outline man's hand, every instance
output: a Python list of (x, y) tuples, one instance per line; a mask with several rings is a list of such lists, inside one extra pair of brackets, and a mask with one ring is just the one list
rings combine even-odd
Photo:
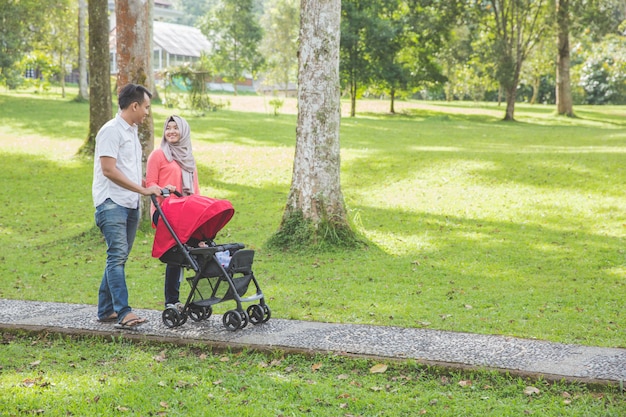
[(142, 195), (146, 196), (153, 195), (160, 196), (162, 195), (161, 188), (155, 185), (150, 187), (144, 188), (143, 189), (141, 192)]

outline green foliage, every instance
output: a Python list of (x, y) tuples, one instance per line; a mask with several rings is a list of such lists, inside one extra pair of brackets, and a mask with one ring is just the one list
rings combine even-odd
[(626, 38), (618, 36), (607, 36), (602, 42), (596, 43), (589, 50), (579, 52), (587, 56), (580, 70), (579, 83), (585, 93), (584, 100), (585, 104), (626, 104)]
[(264, 78), (263, 83), (273, 89), (287, 89), (290, 83), (297, 83), (297, 69), (298, 63), (297, 59), (299, 26), (299, 2), (295, 0), (269, 0), (264, 7), (264, 13), (261, 19), (261, 24), (264, 34), (258, 50), (263, 55), (265, 63), (264, 68)]
[(252, 0), (220, 0), (202, 20), (200, 24), (201, 31), (213, 42), (213, 49), (211, 57), (219, 71), (219, 75), (233, 84), (235, 94), (237, 90), (237, 83), (245, 79), (246, 74), (256, 75), (263, 63), (262, 57), (257, 50), (259, 43), (263, 36), (262, 31), (254, 11)]
[(279, 113), (280, 108), (281, 109), (284, 104), (284, 100), (278, 99), (280, 98), (275, 97), (269, 101), (270, 106), (273, 108), (273, 113), (276, 117)]
[(621, 416), (626, 410), (625, 396), (615, 387), (590, 388), (581, 384), (527, 379), (493, 372), (451, 372), (408, 362), (379, 361), (327, 355), (267, 354), (250, 351), (220, 351), (202, 344), (188, 346), (143, 342), (132, 342), (122, 338), (73, 338), (48, 334), (33, 335), (5, 332), (0, 334), (2, 372), (0, 376), (0, 405), (3, 415), (90, 416), (102, 415), (171, 416), (203, 416), (210, 410), (213, 415), (273, 417), (280, 416), (396, 416), (435, 415), (443, 417), (464, 416), (470, 417), (540, 415), (544, 417), (571, 416)]
[(202, 116), (208, 111), (215, 111), (221, 106), (211, 101), (208, 92), (208, 88), (207, 84), (214, 78), (214, 72), (212, 64), (208, 57), (204, 53), (199, 61), (190, 65), (184, 65), (165, 70), (163, 74), (165, 78), (165, 87), (163, 93), (164, 97), (163, 100), (165, 105), (170, 108), (190, 109), (195, 115)]

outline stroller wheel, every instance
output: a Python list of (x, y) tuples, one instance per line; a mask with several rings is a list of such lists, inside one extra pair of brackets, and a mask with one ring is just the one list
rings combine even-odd
[(164, 310), (162, 314), (162, 320), (165, 326), (172, 328), (180, 326), (186, 322), (187, 316), (179, 313), (177, 309), (171, 308), (167, 308), (169, 309)]
[(259, 324), (263, 322), (264, 314), (264, 310), (261, 306), (257, 304), (252, 304), (254, 305), (250, 305), (247, 309), (247, 313), (249, 317), (250, 322), (255, 325)]
[(231, 331), (235, 331), (241, 327), (242, 321), (242, 317), (240, 313), (236, 310), (228, 310), (223, 316), (223, 324), (227, 330)]
[(242, 318), (242, 322), (240, 326), (241, 329), (245, 328), (249, 323), (250, 321), (249, 316), (246, 311), (242, 311), (244, 310), (240, 311), (239, 312)]
[(209, 307), (193, 308), (191, 309), (189, 315), (193, 321), (197, 322), (208, 319), (212, 314), (212, 306), (207, 306)]
[(271, 312), (270, 307), (264, 304), (262, 307), (264, 312), (265, 318), (264, 316), (263, 323), (264, 323), (268, 321), (271, 317)]

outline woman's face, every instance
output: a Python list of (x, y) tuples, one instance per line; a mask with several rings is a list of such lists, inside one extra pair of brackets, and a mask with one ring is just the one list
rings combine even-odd
[(180, 133), (177, 125), (175, 121), (171, 121), (167, 123), (165, 131), (165, 137), (167, 142), (172, 143), (177, 143), (180, 139)]

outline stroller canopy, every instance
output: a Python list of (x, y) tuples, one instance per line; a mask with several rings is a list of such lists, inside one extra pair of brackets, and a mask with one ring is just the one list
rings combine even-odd
[[(170, 197), (163, 200), (161, 207), (164, 216), (172, 227), (173, 231), (182, 243), (187, 243), (190, 239), (205, 240), (213, 240), (216, 235), (230, 220), (234, 214), (234, 208), (228, 200), (220, 200), (202, 196), (196, 194), (180, 198)], [(161, 219), (157, 224), (152, 253), (152, 257), (159, 258), (177, 244), (175, 239)]]

